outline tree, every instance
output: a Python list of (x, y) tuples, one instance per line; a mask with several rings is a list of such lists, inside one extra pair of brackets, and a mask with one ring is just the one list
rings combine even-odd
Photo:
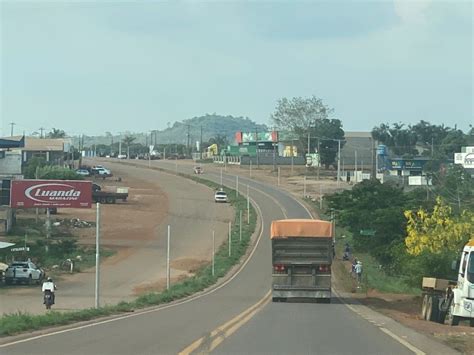
[(57, 138), (65, 138), (66, 136), (66, 132), (64, 131), (59, 129), (53, 128), (48, 134), (48, 138), (56, 139)]
[[(391, 246), (403, 242), (405, 225), (403, 213), (406, 204), (409, 199), (405, 196), (400, 188), (389, 184), (382, 184), (377, 180), (366, 180), (354, 186), (353, 190), (346, 190), (342, 192), (331, 195), (327, 197), (328, 207), (335, 209), (340, 224), (347, 227), (349, 231), (353, 234), (355, 247), (364, 252), (369, 252), (379, 260), (382, 264), (389, 264), (391, 261)], [(374, 234), (369, 236), (361, 234), (361, 230), (372, 230)]]
[(209, 139), (207, 147), (213, 144), (218, 144), (216, 145), (220, 148), (218, 149), (223, 149), (227, 147), (229, 143), (227, 138), (226, 135), (222, 134), (218, 134), (214, 137)]
[(25, 168), (24, 169), (24, 175), (26, 179), (33, 179), (37, 178), (37, 171), (43, 167), (48, 165), (45, 158), (43, 157), (32, 157), (27, 163)]
[(424, 252), (428, 252), (438, 254), (444, 251), (458, 251), (474, 234), (474, 214), (466, 210), (462, 212), (460, 216), (455, 216), (451, 207), (438, 197), (435, 205), (431, 213), (422, 208), (415, 212), (408, 210), (404, 213), (407, 220), (407, 235), (405, 242), (408, 253), (412, 255), (419, 255)]
[(441, 150), (443, 154), (447, 157), (453, 157), (455, 152), (461, 152), (461, 147), (466, 146), (467, 142), (466, 135), (462, 131), (458, 130), (452, 130), (445, 136), (441, 142)]
[(474, 199), (474, 180), (468, 172), (461, 165), (452, 165), (444, 169), (442, 174), (434, 174), (435, 179), (434, 180), (436, 189), (436, 193), (442, 197), (444, 201), (456, 206), (459, 212), (463, 209), (462, 206), (467, 205), (472, 206)]
[(378, 127), (374, 127), (372, 131), (372, 137), (376, 140), (389, 147), (393, 152), (395, 154), (400, 156), (415, 155), (417, 154), (416, 145), (418, 139), (416, 133), (409, 128), (404, 128), (404, 124), (400, 123), (394, 123), (391, 128), (389, 124), (382, 124)]
[(130, 145), (136, 138), (131, 135), (127, 135), (122, 139), (123, 143), (127, 146), (127, 156), (129, 159), (130, 155)]
[[(334, 163), (338, 144), (336, 140), (342, 140), (344, 136), (341, 121), (336, 119), (330, 119), (329, 116), (335, 111), (323, 103), (319, 98), (313, 96), (309, 98), (294, 97), (290, 100), (283, 98), (278, 100), (276, 109), (270, 118), (274, 127), (279, 130), (285, 130), (293, 132), (297, 135), (299, 142), (299, 146), (304, 148), (308, 153), (315, 150), (318, 146), (318, 139), (321, 156), (321, 162), (327, 166)], [(309, 142), (309, 152), (308, 151), (308, 136), (310, 137)], [(341, 147), (345, 141), (342, 141)]]
[(340, 120), (336, 119), (321, 119), (316, 121), (313, 135), (317, 136), (317, 142), (318, 150), (320, 153), (321, 163), (327, 168), (332, 164), (336, 163), (336, 158), (338, 151), (339, 145), (338, 141), (341, 140), (341, 150), (344, 145), (344, 132), (342, 128), (342, 124)]

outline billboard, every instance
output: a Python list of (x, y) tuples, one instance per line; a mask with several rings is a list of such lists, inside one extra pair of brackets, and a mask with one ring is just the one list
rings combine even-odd
[(75, 208), (90, 208), (92, 201), (92, 181), (66, 180), (13, 180), (11, 183), (11, 191), (10, 204), (12, 208), (25, 208), (48, 207)]

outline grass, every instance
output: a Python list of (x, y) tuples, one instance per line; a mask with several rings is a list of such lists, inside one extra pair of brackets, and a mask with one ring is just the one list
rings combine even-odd
[[(0, 318), (0, 337), (11, 335), (23, 332), (41, 329), (47, 327), (65, 325), (111, 315), (123, 313), (150, 306), (163, 304), (186, 297), (203, 290), (216, 283), (218, 279), (226, 275), (233, 266), (237, 264), (246, 251), (256, 227), (257, 217), (251, 204), (249, 224), (243, 222), (247, 220), (247, 214), (243, 212), (242, 235), (242, 241), (240, 241), (240, 229), (238, 224), (234, 223), (231, 230), (231, 256), (228, 255), (229, 246), (227, 241), (220, 246), (216, 252), (215, 258), (215, 274), (212, 275), (211, 265), (206, 265), (200, 268), (193, 276), (173, 285), (169, 289), (159, 293), (153, 292), (142, 295), (130, 302), (122, 302), (118, 304), (104, 307), (87, 309), (71, 312), (58, 312), (52, 311), (42, 315), (33, 315), (21, 312), (5, 315)], [(239, 221), (240, 210), (246, 212), (247, 200), (240, 194), (236, 195), (235, 191), (224, 187), (228, 195), (230, 204), (235, 208), (235, 221)], [(206, 185), (216, 190), (220, 185), (201, 178), (180, 173), (180, 175)]]

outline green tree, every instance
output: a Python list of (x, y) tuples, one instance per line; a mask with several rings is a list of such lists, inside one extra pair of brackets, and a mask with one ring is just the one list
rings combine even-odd
[(35, 179), (36, 177), (37, 171), (41, 168), (48, 165), (45, 158), (43, 157), (32, 157), (27, 163), (25, 168), (24, 169), (24, 177), (27, 179)]
[(205, 146), (207, 147), (213, 144), (217, 144), (217, 145), (219, 148), (219, 150), (226, 148), (229, 144), (229, 142), (226, 135), (222, 134), (216, 134), (216, 136), (209, 139), (208, 144)]
[[(304, 150), (308, 151), (308, 137), (310, 137), (309, 144), (309, 151), (314, 152), (317, 148), (319, 143), (322, 163), (328, 166), (334, 163), (338, 144), (337, 140), (343, 140), (344, 134), (342, 127), (341, 121), (336, 119), (330, 119), (329, 115), (333, 114), (334, 110), (325, 105), (322, 100), (314, 96), (307, 98), (295, 97), (290, 100), (286, 98), (278, 99), (277, 106), (270, 118), (273, 127), (279, 130), (284, 130), (294, 132), (298, 138), (298, 145)], [(341, 141), (341, 148), (345, 142)]]
[(327, 168), (336, 162), (336, 158), (338, 151), (339, 141), (341, 141), (341, 150), (344, 145), (344, 132), (341, 121), (337, 119), (321, 119), (317, 120), (312, 135), (317, 136), (317, 145), (319, 148), (321, 163), (323, 165)]
[(466, 146), (467, 144), (467, 138), (465, 134), (460, 130), (452, 130), (445, 136), (441, 142), (441, 152), (447, 157), (453, 158), (455, 152), (461, 152), (461, 147)]
[(53, 138), (51, 139), (60, 138), (65, 138), (66, 136), (66, 132), (62, 130), (54, 128), (47, 134), (48, 138)]
[(396, 123), (391, 126), (388, 124), (382, 124), (378, 127), (374, 127), (372, 131), (372, 138), (388, 146), (393, 153), (400, 156), (415, 155), (417, 154), (416, 145), (418, 139), (416, 133), (409, 128), (404, 128), (405, 125), (401, 123)]
[[(391, 246), (398, 244), (403, 243), (405, 224), (403, 212), (407, 203), (407, 199), (404, 195), (402, 189), (390, 184), (382, 184), (377, 180), (366, 180), (356, 185), (353, 189), (334, 194), (327, 197), (328, 207), (337, 210), (338, 222), (349, 229), (354, 237), (354, 245), (360, 250), (371, 253), (374, 256), (383, 264), (389, 264), (391, 261)], [(372, 230), (374, 235), (364, 235), (359, 232), (362, 230)]]
[(122, 142), (126, 145), (127, 149), (127, 156), (129, 159), (130, 155), (130, 146), (133, 141), (135, 141), (136, 137), (134, 137), (131, 135), (126, 135), (122, 140)]
[(458, 213), (462, 210), (474, 206), (474, 180), (468, 172), (461, 165), (453, 165), (447, 167), (441, 172), (434, 175), (435, 190), (436, 194), (442, 197), (446, 201), (452, 205), (456, 206)]

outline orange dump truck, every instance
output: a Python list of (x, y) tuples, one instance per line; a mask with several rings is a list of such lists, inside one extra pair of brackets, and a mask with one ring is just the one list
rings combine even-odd
[(331, 297), (331, 267), (333, 256), (333, 226), (331, 222), (319, 220), (305, 219), (288, 219), (273, 221), (271, 227), (272, 259), (273, 266), (272, 277), (272, 301), (285, 301), (290, 298), (299, 299), (315, 299), (322, 302), (330, 303)]

